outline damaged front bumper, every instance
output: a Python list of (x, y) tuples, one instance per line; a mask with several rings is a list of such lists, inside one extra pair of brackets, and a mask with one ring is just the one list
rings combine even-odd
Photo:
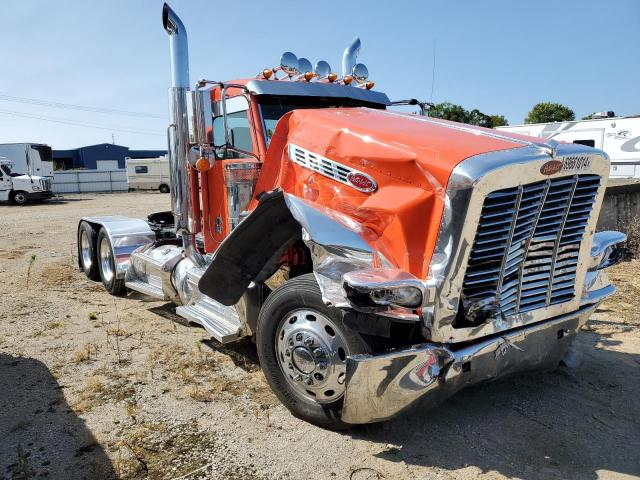
[(401, 412), (420, 399), (428, 405), (433, 406), (467, 386), (523, 371), (555, 368), (568, 350), (576, 334), (600, 302), (615, 291), (610, 284), (586, 293), (579, 310), (464, 345), (424, 344), (410, 349), (377, 355), (359, 355), (348, 357), (346, 387), (342, 418), (347, 423), (360, 424), (386, 420)]

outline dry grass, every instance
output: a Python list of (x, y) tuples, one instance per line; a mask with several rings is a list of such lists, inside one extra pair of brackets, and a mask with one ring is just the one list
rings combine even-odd
[(111, 375), (108, 377), (99, 373), (88, 378), (84, 385), (77, 393), (77, 400), (73, 405), (74, 410), (78, 413), (84, 413), (90, 411), (99, 406), (108, 403), (117, 403), (126, 400), (132, 401), (135, 391), (125, 378), (123, 378), (116, 374)]
[(623, 232), (627, 235), (626, 248), (632, 258), (640, 259), (640, 217), (636, 216), (627, 223), (619, 225), (618, 229)]
[(73, 363), (79, 363), (86, 362), (92, 359), (96, 359), (98, 349), (96, 345), (92, 343), (87, 343), (74, 352), (72, 359)]
[(167, 384), (171, 386), (177, 385), (181, 387), (176, 393), (183, 393), (187, 397), (199, 402), (210, 402), (216, 400), (226, 401), (240, 397), (244, 397), (256, 403), (264, 409), (278, 404), (276, 397), (271, 391), (265, 381), (261, 371), (257, 366), (252, 364), (249, 371), (239, 368), (233, 368), (234, 364), (242, 363), (235, 361), (226, 354), (204, 348), (198, 343), (190, 350), (180, 345), (170, 349), (157, 349), (151, 352), (147, 360), (147, 370), (150, 377), (155, 379), (155, 365), (162, 365), (163, 371), (170, 373)]
[(117, 478), (137, 479), (142, 478), (166, 478), (169, 471), (173, 477), (178, 477), (206, 466), (210, 460), (207, 452), (215, 451), (216, 445), (216, 437), (210, 432), (200, 430), (195, 422), (169, 426), (163, 422), (142, 422), (133, 426), (127, 426), (120, 432), (118, 441), (112, 444), (111, 449), (116, 459), (115, 466)]
[(47, 322), (45, 325), (45, 330), (52, 330), (56, 329), (63, 328), (65, 324), (61, 321), (50, 321), (52, 322)]

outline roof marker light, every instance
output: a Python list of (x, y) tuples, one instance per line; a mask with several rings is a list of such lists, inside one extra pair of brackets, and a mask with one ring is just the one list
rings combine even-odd
[(271, 69), (265, 69), (262, 71), (262, 75), (264, 79), (269, 80), (273, 74), (273, 70)]
[(352, 83), (353, 79), (354, 78), (350, 75), (344, 76), (342, 80), (345, 85), (349, 85)]
[(330, 72), (327, 76), (328, 81), (331, 83), (335, 81), (338, 77), (336, 73)]

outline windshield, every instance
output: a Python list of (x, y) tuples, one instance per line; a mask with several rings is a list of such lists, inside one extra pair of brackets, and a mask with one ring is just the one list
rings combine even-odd
[(265, 139), (267, 146), (268, 146), (276, 126), (281, 117), (292, 110), (303, 109), (330, 108), (355, 107), (385, 108), (381, 105), (348, 98), (324, 97), (302, 96), (259, 96), (258, 100), (264, 125)]

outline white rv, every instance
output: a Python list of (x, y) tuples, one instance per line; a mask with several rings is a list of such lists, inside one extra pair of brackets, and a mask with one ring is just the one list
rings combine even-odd
[(6, 144), (0, 144), (0, 156), (5, 158), (13, 162), (13, 171), (25, 175), (32, 176), (53, 177), (53, 165), (52, 150), (50, 146), (44, 144), (32, 143), (10, 143)]
[(144, 190), (158, 190), (162, 193), (167, 193), (170, 191), (169, 168), (168, 158), (165, 156), (152, 158), (126, 159), (127, 180), (129, 190), (139, 189)]
[(615, 117), (612, 111), (594, 114), (594, 119), (588, 120), (520, 125), (497, 127), (497, 129), (527, 135), (590, 146), (603, 150), (610, 157), (611, 163), (610, 177), (631, 177), (640, 178), (640, 116), (620, 117)]

